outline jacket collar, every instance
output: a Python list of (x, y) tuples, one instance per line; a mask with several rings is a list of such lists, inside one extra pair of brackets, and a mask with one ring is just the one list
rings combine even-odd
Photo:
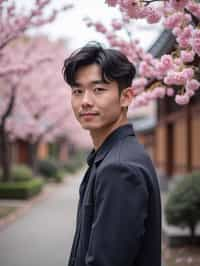
[(114, 130), (105, 140), (96, 152), (94, 149), (90, 152), (90, 153), (87, 158), (87, 162), (90, 167), (94, 161), (95, 165), (97, 163), (102, 160), (103, 160), (106, 155), (111, 149), (117, 141), (127, 136), (132, 135), (134, 136), (135, 135), (132, 124), (128, 124), (121, 126)]

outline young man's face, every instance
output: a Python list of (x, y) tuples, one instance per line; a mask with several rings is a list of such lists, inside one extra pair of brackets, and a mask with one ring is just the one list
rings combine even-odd
[(121, 116), (124, 111), (122, 110), (123, 100), (121, 103), (121, 98), (119, 95), (119, 91), (117, 82), (113, 81), (109, 83), (103, 83), (101, 75), (101, 70), (99, 66), (95, 64), (90, 65), (82, 67), (77, 71), (76, 76), (76, 85), (72, 87), (72, 96), (71, 101), (73, 110), (77, 119), (80, 123), (83, 128), (93, 131), (109, 128), (116, 123)]

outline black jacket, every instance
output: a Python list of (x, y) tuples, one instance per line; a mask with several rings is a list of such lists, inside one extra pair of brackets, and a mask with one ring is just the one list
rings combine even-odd
[(149, 157), (145, 152), (142, 145), (138, 143), (133, 130), (132, 125), (128, 124), (120, 127), (110, 134), (101, 146), (96, 152), (92, 151), (88, 158), (89, 167), (82, 181), (79, 191), (80, 195), (78, 209), (76, 230), (68, 266), (161, 266), (161, 206), (160, 193), (158, 181), (153, 165)]

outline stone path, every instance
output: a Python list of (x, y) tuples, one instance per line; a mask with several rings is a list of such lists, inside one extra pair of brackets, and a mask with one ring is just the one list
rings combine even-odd
[(81, 179), (81, 173), (77, 176), (67, 178), (64, 184), (57, 187), (50, 192), (48, 196), (37, 202), (37, 201), (26, 211), (18, 217), (15, 222), (10, 223), (0, 231), (0, 266), (62, 266), (67, 265), (68, 256), (71, 248), (72, 240), (75, 228), (75, 221), (77, 208), (78, 194), (78, 189)]

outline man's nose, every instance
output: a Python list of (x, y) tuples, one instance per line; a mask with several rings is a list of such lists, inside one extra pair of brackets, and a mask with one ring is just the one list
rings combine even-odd
[(82, 99), (82, 105), (85, 106), (91, 106), (92, 104), (92, 100), (91, 93), (89, 91), (85, 91)]

